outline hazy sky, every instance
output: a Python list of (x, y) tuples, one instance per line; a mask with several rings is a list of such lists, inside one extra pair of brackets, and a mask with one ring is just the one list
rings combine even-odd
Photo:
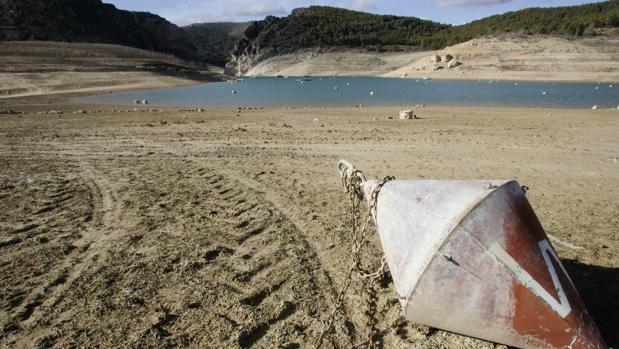
[(105, 2), (114, 4), (121, 9), (140, 11), (146, 11), (158, 14), (179, 25), (203, 22), (240, 21), (263, 19), (266, 15), (285, 16), (294, 8), (312, 5), (326, 5), (359, 10), (375, 13), (400, 15), (420, 17), (444, 23), (460, 24), (491, 15), (531, 7), (547, 7), (575, 5), (594, 2), (602, 2), (602, 0), (317, 0), (311, 1), (303, 0), (145, 0), (102, 0)]

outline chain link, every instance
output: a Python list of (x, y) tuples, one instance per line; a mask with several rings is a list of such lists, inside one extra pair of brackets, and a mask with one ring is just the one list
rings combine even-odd
[(314, 348), (318, 349), (322, 344), (327, 333), (332, 329), (335, 318), (342, 306), (344, 298), (352, 282), (354, 271), (359, 278), (367, 283), (368, 296), (366, 304), (366, 323), (368, 330), (367, 348), (375, 348), (376, 327), (377, 323), (376, 315), (377, 305), (377, 286), (385, 274), (387, 265), (386, 258), (382, 256), (381, 265), (375, 272), (370, 272), (364, 269), (361, 264), (361, 253), (372, 219), (376, 220), (377, 208), (377, 199), (380, 191), (385, 184), (395, 178), (391, 176), (385, 177), (379, 181), (369, 197), (369, 207), (365, 219), (361, 223), (361, 212), (360, 205), (363, 199), (363, 174), (354, 168), (351, 172), (343, 172), (341, 179), (344, 187), (349, 195), (350, 203), (350, 220), (352, 240), (352, 260), (351, 264), (337, 298), (336, 303), (315, 343)]

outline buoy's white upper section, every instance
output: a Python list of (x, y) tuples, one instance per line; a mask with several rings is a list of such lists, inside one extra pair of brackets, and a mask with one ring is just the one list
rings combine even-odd
[[(506, 183), (505, 180), (465, 181), (442, 180), (394, 180), (385, 184), (380, 191), (378, 198), (376, 224), (397, 292), (403, 303), (409, 297), (420, 277), (440, 247), (451, 232), (469, 212), (498, 187)], [(365, 198), (369, 198), (378, 181), (369, 180), (364, 184)]]

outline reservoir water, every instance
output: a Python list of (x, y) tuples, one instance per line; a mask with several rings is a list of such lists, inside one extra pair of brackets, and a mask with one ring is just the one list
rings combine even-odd
[(525, 82), (504, 81), (448, 80), (435, 80), (364, 77), (346, 77), (276, 78), (249, 78), (241, 81), (209, 83), (194, 86), (107, 94), (78, 98), (79, 102), (87, 102), (118, 105), (134, 104), (134, 100), (147, 100), (150, 104), (164, 106), (262, 106), (266, 107), (287, 106), (303, 107), (322, 106), (351, 106), (361, 104), (365, 106), (386, 105), (434, 104), (443, 105), (465, 105), (528, 107), (585, 108), (597, 105), (601, 108), (616, 108), (619, 104), (619, 85), (612, 83)]

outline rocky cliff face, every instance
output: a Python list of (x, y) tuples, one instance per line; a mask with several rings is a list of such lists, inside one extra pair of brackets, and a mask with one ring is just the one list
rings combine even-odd
[(116, 9), (113, 5), (105, 4), (100, 0), (0, 0), (0, 15), (3, 23), (0, 27), (0, 40), (31, 40), (77, 42), (85, 42), (117, 44), (173, 54), (183, 58), (195, 58), (196, 50), (187, 34), (180, 28), (161, 17), (145, 12), (133, 12)]
[(239, 76), (243, 75), (256, 64), (261, 60), (269, 57), (274, 50), (271, 47), (261, 48), (261, 35), (266, 27), (273, 21), (269, 16), (263, 21), (255, 22), (248, 26), (243, 35), (235, 44), (233, 49), (231, 52), (231, 57), (225, 68), (225, 74), (232, 76)]
[(232, 76), (242, 76), (260, 61), (269, 57), (269, 53), (273, 51), (269, 49), (263, 51), (260, 48), (259, 44), (251, 41), (246, 38), (243, 38), (236, 42), (230, 58), (225, 68), (225, 74)]

